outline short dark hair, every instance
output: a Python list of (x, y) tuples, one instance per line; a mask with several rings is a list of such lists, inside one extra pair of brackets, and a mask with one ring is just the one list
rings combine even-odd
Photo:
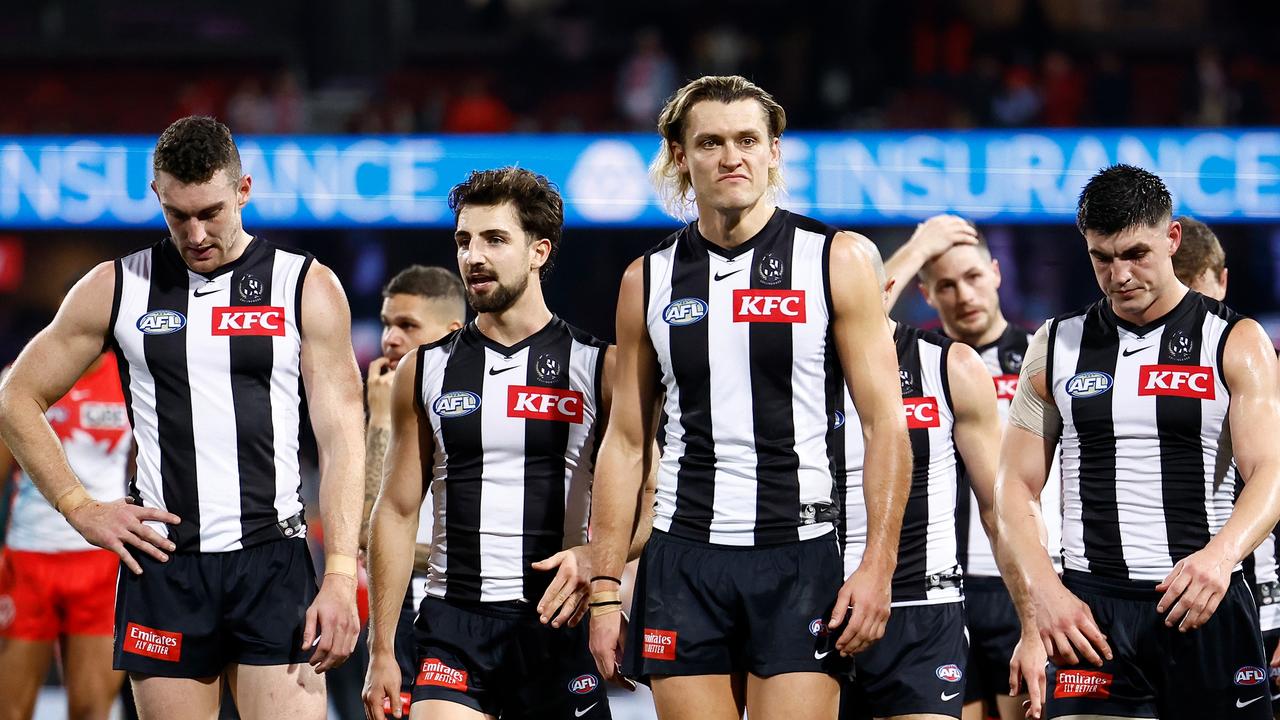
[(551, 244), (551, 251), (546, 263), (540, 270), (540, 277), (545, 277), (552, 267), (559, 248), (563, 223), (563, 201), (556, 187), (543, 175), (519, 167), (504, 167), (496, 169), (473, 171), (464, 182), (454, 186), (448, 195), (448, 205), (455, 215), (455, 222), (464, 206), (496, 206), (510, 201), (515, 205), (517, 216), (525, 233), (535, 239), (547, 238)]
[[(966, 218), (961, 218), (976, 232), (976, 242), (973, 246), (980, 255), (990, 260), (992, 256), (987, 239), (981, 230), (973, 221)], [(929, 261), (922, 264), (917, 274), (917, 282), (927, 284), (929, 281), (929, 270), (933, 263), (940, 255)], [(949, 247), (943, 254), (950, 251)]]
[(153, 169), (156, 174), (163, 171), (184, 184), (202, 184), (210, 181), (217, 170), (224, 169), (232, 181), (238, 181), (241, 175), (241, 161), (237, 146), (228, 127), (212, 117), (200, 116), (188, 116), (175, 121), (161, 135), (156, 143), (153, 160)]
[(1172, 199), (1163, 181), (1153, 173), (1130, 165), (1118, 164), (1104, 169), (1091, 177), (1079, 196), (1076, 225), (1083, 236), (1089, 230), (1108, 237), (1131, 227), (1153, 227), (1170, 219), (1172, 212)]
[(1173, 265), (1176, 276), (1184, 284), (1189, 285), (1207, 270), (1219, 275), (1225, 267), (1225, 253), (1218, 239), (1212, 230), (1204, 223), (1187, 216), (1181, 216), (1175, 219), (1181, 224), (1181, 243), (1178, 250), (1173, 257)]
[(382, 290), (382, 297), (387, 298), (397, 294), (404, 294), (418, 296), (428, 300), (448, 303), (456, 311), (454, 319), (460, 322), (465, 320), (466, 299), (464, 286), (458, 274), (442, 267), (434, 266), (412, 265), (398, 273), (388, 281)]

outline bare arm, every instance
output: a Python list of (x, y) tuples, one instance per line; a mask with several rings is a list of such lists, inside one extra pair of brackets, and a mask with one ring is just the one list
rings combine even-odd
[(351, 343), (350, 314), (343, 288), (332, 271), (317, 262), (312, 264), (303, 284), (301, 309), (301, 371), (309, 402), (311, 422), (319, 452), (320, 482), (320, 510), (325, 532), (326, 571), (319, 594), (308, 611), (308, 623), (302, 640), (307, 647), (317, 635), (321, 638), (311, 661), (322, 672), (341, 664), (352, 651), (359, 628), (355, 607), (356, 578), (335, 571), (338, 558), (348, 558), (352, 566), (358, 550), (364, 446), (361, 430), (362, 403), (360, 379)]
[(138, 574), (142, 570), (125, 546), (132, 546), (163, 562), (175, 545), (141, 523), (147, 519), (177, 524), (178, 516), (153, 508), (140, 508), (121, 501), (101, 503), (91, 499), (69, 465), (59, 440), (45, 416), (49, 407), (63, 396), (100, 354), (109, 331), (111, 304), (102, 299), (114, 297), (115, 264), (102, 262), (72, 287), (52, 323), (31, 340), (0, 384), (0, 438), (31, 477), (36, 487), (85, 539), (97, 546), (116, 552), (131, 571)]
[(1000, 423), (995, 390), (988, 371), (978, 355), (970, 346), (954, 342), (949, 348), (947, 364), (951, 397), (955, 418), (953, 436), (978, 503), (981, 520), (994, 547), (998, 546), (994, 504), (994, 488), (1000, 444)]
[[(634, 550), (639, 503), (647, 475), (655, 462), (652, 433), (656, 420), (658, 366), (656, 352), (649, 338), (644, 319), (643, 258), (629, 265), (621, 283), (617, 313), (617, 350), (616, 373), (611, 384), (609, 420), (598, 457), (594, 481), (591, 520), (592, 575), (621, 578), (629, 548)], [(620, 673), (621, 613), (614, 612), (591, 618), (590, 645), (602, 678), (626, 685)], [(619, 586), (606, 579), (591, 584), (591, 592), (616, 592)]]
[[(630, 544), (626, 557), (627, 563), (638, 558), (651, 534), (654, 515), (654, 498), (656, 493), (657, 463), (659, 452), (656, 442), (650, 442), (645, 459), (645, 482), (641, 485)], [(603, 373), (603, 399), (605, 407), (602, 414), (604, 421), (603, 431), (607, 431), (608, 419), (612, 406), (613, 384), (617, 374), (617, 345), (610, 345), (606, 352)], [(648, 437), (656, 437), (656, 426), (659, 416), (657, 403), (660, 398), (656, 397), (650, 414), (655, 425), (648, 430)]]
[(910, 486), (910, 457), (906, 424), (899, 388), (896, 351), (880, 301), (880, 288), (869, 251), (858, 243), (866, 240), (849, 233), (839, 233), (832, 243), (829, 281), (834, 309), (832, 322), (837, 352), (862, 426), (866, 451), (863, 494), (867, 515), (867, 550), (858, 568), (843, 586), (837, 599), (830, 625), (840, 627), (851, 605), (852, 612), (836, 647), (844, 654), (857, 653), (883, 635), (904, 510)]
[(961, 244), (975, 244), (977, 240), (976, 230), (964, 219), (951, 215), (936, 215), (919, 224), (910, 239), (885, 262), (886, 277), (894, 281), (889, 290), (888, 306), (893, 307), (900, 298), (902, 293), (925, 265), (954, 246)]
[(385, 454), (390, 434), (390, 392), (393, 374), (386, 371), (388, 360), (382, 356), (370, 363), (366, 383), (366, 394), (369, 416), (365, 432), (364, 493), (359, 540), (361, 549), (367, 549), (370, 515), (381, 484)]
[(413, 353), (404, 357), (396, 370), (391, 399), (392, 430), (387, 450), (383, 483), (372, 513), (369, 559), (370, 624), (368, 640), (371, 656), (369, 673), (365, 694), (366, 705), (381, 713), (383, 697), (398, 698), (400, 677), (394, 654), (395, 632), (401, 607), (412, 571), (408, 561), (417, 529), (419, 508), (422, 500), (423, 475), (421, 458), (433, 454), (434, 442), (427, 419), (419, 417), (415, 401), (418, 354)]
[(1245, 485), (1226, 524), (1203, 549), (1179, 561), (1165, 580), (1156, 589), (1166, 592), (1156, 607), (1159, 612), (1169, 611), (1166, 624), (1184, 631), (1197, 628), (1207, 622), (1226, 592), (1232, 569), (1255, 549), (1275, 527), (1280, 517), (1280, 451), (1275, 444), (1273, 432), (1280, 424), (1280, 392), (1277, 387), (1276, 355), (1265, 332), (1254, 320), (1244, 319), (1230, 330), (1223, 355), (1223, 375), (1232, 392), (1228, 418), (1237, 467)]

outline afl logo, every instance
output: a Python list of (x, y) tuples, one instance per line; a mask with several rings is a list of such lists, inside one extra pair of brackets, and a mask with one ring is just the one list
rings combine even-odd
[(1087, 371), (1078, 373), (1069, 379), (1066, 384), (1066, 392), (1073, 397), (1080, 399), (1093, 397), (1107, 392), (1112, 386), (1113, 380), (1112, 376), (1107, 373), (1099, 371)]
[(178, 312), (171, 310), (153, 310), (140, 317), (136, 324), (137, 329), (146, 335), (161, 335), (170, 334), (182, 330), (186, 323), (186, 317)]
[(1234, 683), (1239, 686), (1252, 686), (1261, 684), (1266, 682), (1267, 678), (1267, 672), (1260, 667), (1252, 666), (1244, 666), (1235, 672)]
[(944, 681), (954, 683), (958, 682), (963, 678), (963, 673), (957, 665), (953, 664), (946, 664), (936, 668), (935, 673), (938, 678)]
[(810, 622), (808, 627), (810, 634), (816, 637), (827, 635), (827, 628), (822, 618), (816, 618)]
[(568, 685), (568, 689), (572, 694), (583, 695), (588, 694), (597, 688), (599, 684), (598, 678), (592, 674), (583, 674), (572, 680)]
[(834, 415), (833, 429), (838, 429), (842, 427), (846, 422), (846, 418), (845, 414), (841, 411), (837, 410)]
[(433, 411), (442, 418), (454, 418), (461, 417), (471, 414), (480, 407), (481, 399), (477, 394), (467, 391), (453, 391), (439, 396), (432, 404)]
[(758, 271), (761, 282), (766, 285), (776, 285), (782, 282), (785, 272), (783, 262), (775, 254), (770, 253), (765, 255), (761, 260)]
[(677, 326), (691, 325), (703, 319), (707, 313), (707, 305), (703, 300), (696, 298), (683, 298), (671, 301), (663, 311), (663, 320), (670, 325)]

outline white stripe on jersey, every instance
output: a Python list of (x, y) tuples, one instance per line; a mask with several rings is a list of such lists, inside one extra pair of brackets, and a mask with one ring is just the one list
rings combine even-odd
[[(286, 312), (285, 317), (287, 328), (285, 335), (272, 337), (272, 349), (274, 361), (270, 390), (276, 475), (275, 505), (278, 519), (287, 519), (303, 510), (303, 504), (299, 495), (299, 484), (292, 479), (300, 477), (301, 470), (299, 461), (301, 412), (298, 392), (301, 376), (300, 354), (301, 350), (301, 319), (292, 312)], [(306, 258), (300, 255), (277, 252), (271, 287), (271, 304), (286, 308), (301, 307), (299, 278), (304, 269)]]
[(504, 407), (509, 385), (523, 384), (528, 364), (528, 347), (509, 359), (486, 347), (485, 367), (498, 368), (515, 366), (515, 370), (497, 375), (487, 373), (484, 380), (481, 414), (484, 476), (499, 481), (493, 487), (499, 491), (481, 492), (480, 530), (481, 560), (483, 568), (481, 601), (519, 599), (522, 595), (524, 570), (522, 563), (524, 512), (524, 497), (519, 484), (511, 484), (511, 479), (522, 479), (525, 471), (525, 420), (508, 417)]

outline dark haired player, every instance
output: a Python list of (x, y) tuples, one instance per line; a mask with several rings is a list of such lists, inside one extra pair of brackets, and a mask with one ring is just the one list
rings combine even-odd
[[(1104, 300), (1053, 319), (1038, 331), (1026, 356), (1002, 451), (997, 489), (997, 510), (1005, 574), (1024, 626), (1010, 680), (1025, 679), (1031, 694), (1031, 714), (1052, 717), (1271, 718), (1271, 710), (1257, 610), (1239, 568), (1280, 519), (1280, 452), (1270, 434), (1280, 421), (1275, 352), (1261, 326), (1212, 299), (1189, 291), (1176, 279), (1171, 259), (1179, 248), (1183, 228), (1171, 218), (1171, 199), (1161, 179), (1143, 169), (1117, 164), (1094, 175), (1080, 195), (1077, 218)], [(1063, 576), (1059, 579), (1038, 537), (1031, 500), (1043, 484), (1053, 451), (1060, 447), (1064, 491)], [(1046, 680), (1043, 663), (1046, 653), (1053, 664)], [(1236, 472), (1245, 486), (1236, 499)]]
[[(115, 667), (129, 672), (141, 717), (215, 718), (223, 682), (228, 683), (244, 718), (278, 717), (282, 706), (295, 718), (323, 718), (327, 710), (322, 672), (339, 665), (351, 653), (358, 630), (355, 575), (362, 457), (359, 376), (351, 346), (349, 308), (336, 276), (309, 256), (282, 248), (246, 232), (240, 219), (252, 187), (228, 128), (210, 117), (187, 117), (173, 123), (156, 142), (153, 187), (171, 235), (151, 246), (96, 267), (70, 291), (54, 321), (26, 346), (0, 390), (0, 431), (9, 447), (42, 493), (87, 541), (121, 555), (115, 627)], [(91, 498), (68, 465), (44, 414), (107, 346), (115, 351), (139, 456), (128, 499), (107, 503)], [(321, 511), (325, 529), (326, 575), (318, 592), (306, 543), (298, 458), (303, 383), (321, 456)]]
[(429, 492), (435, 519), (426, 590), (414, 629), (417, 659), (412, 718), (609, 718), (607, 697), (587, 644), (586, 626), (574, 624), (582, 617), (589, 569), (584, 552), (595, 446), (608, 413), (612, 349), (550, 313), (540, 284), (559, 247), (563, 218), (563, 200), (544, 177), (520, 168), (476, 171), (450, 192), (459, 267), (476, 320), (439, 341), (421, 347), (400, 362), (391, 391), (392, 430), (382, 490), (373, 510), (371, 544), (371, 663), (365, 691), (366, 713), (376, 719), (386, 699), (399, 692), (400, 675), (395, 658), (395, 621), (410, 576), (413, 537), (424, 496)]

